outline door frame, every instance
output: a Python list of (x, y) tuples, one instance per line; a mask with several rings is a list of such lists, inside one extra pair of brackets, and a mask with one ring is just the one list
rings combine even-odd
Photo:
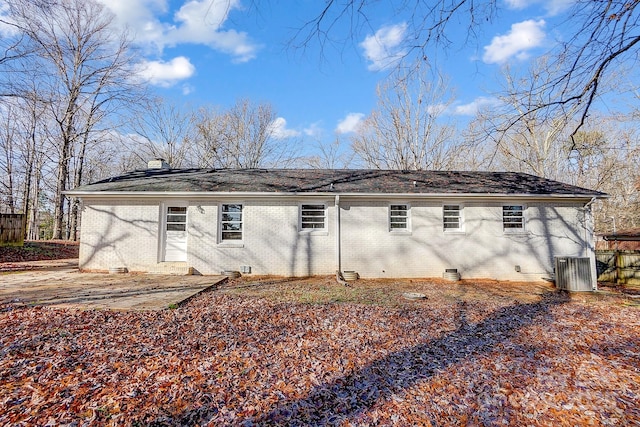
[(185, 230), (186, 235), (185, 250), (186, 258), (188, 258), (188, 233), (189, 215), (188, 211), (189, 205), (189, 201), (179, 200), (172, 200), (170, 201), (162, 201), (160, 204), (160, 219), (159, 223), (160, 227), (159, 231), (158, 248), (158, 262), (165, 262), (166, 253), (167, 229), (166, 231), (167, 215), (167, 211), (168, 207), (186, 207)]

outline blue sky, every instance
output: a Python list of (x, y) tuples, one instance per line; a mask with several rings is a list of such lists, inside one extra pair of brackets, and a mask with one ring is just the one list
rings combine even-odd
[[(178, 103), (195, 107), (206, 104), (228, 107), (240, 98), (272, 103), (278, 115), (277, 130), (284, 136), (297, 136), (306, 141), (332, 141), (336, 132), (347, 136), (362, 118), (375, 108), (377, 84), (388, 76), (410, 33), (402, 16), (385, 9), (386, 1), (370, 12), (368, 25), (346, 42), (326, 45), (324, 51), (314, 38), (304, 51), (287, 45), (307, 20), (316, 16), (325, 3), (320, 0), (308, 0), (268, 2), (245, 0), (100, 0), (116, 14), (118, 24), (128, 27), (140, 52), (141, 70), (157, 93)], [(483, 26), (477, 40), (465, 46), (462, 42), (467, 34), (467, 22), (461, 22), (451, 27), (449, 33), (455, 45), (447, 51), (432, 51), (432, 57), (438, 59), (439, 71), (447, 76), (456, 94), (456, 103), (447, 113), (463, 121), (469, 119), (480, 105), (492, 102), (491, 91), (497, 89), (500, 67), (505, 64), (521, 65), (545, 51), (562, 36), (554, 26), (572, 0), (503, 0), (500, 4), (501, 12), (495, 21)], [(337, 37), (348, 34), (347, 21), (343, 21), (332, 33)]]

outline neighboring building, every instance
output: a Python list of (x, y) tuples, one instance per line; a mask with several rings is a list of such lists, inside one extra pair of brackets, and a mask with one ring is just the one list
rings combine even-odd
[(626, 229), (615, 232), (597, 234), (596, 238), (596, 249), (601, 250), (640, 250), (640, 228), (634, 228), (630, 229)]
[(554, 257), (591, 257), (595, 277), (593, 227), (590, 207), (593, 200), (605, 194), (521, 173), (501, 172), (440, 172), (426, 171), (275, 169), (217, 170), (160, 168), (138, 171), (78, 188), (66, 194), (81, 198), (83, 203), (80, 245), (80, 268), (94, 270), (125, 267), (132, 271), (169, 271), (180, 266), (188, 266), (203, 274), (218, 274), (224, 270), (244, 270), (259, 275), (301, 276), (334, 274), (337, 270), (358, 272), (362, 277), (441, 277), (445, 269), (456, 268), (463, 278), (489, 278), (505, 280), (536, 281), (553, 275)]

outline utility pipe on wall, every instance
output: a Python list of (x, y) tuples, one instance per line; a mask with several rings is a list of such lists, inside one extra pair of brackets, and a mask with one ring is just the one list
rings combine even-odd
[(597, 200), (594, 196), (592, 199), (583, 206), (584, 240), (584, 256), (590, 256), (590, 254), (594, 248), (590, 247), (594, 244), (593, 239), (593, 227), (595, 226), (593, 218), (591, 209), (591, 205)]
[(338, 277), (341, 277), (341, 245), (340, 240), (341, 232), (340, 209), (340, 197), (337, 193), (335, 196), (336, 220), (336, 234), (335, 238), (336, 244), (336, 259), (337, 273)]
[(597, 291), (597, 274), (595, 254), (595, 242), (593, 238), (595, 223), (592, 211), (591, 205), (596, 201), (596, 197), (592, 197), (592, 199), (584, 205), (583, 210), (584, 232), (584, 250), (585, 256), (590, 258), (590, 266), (592, 278), (592, 289)]

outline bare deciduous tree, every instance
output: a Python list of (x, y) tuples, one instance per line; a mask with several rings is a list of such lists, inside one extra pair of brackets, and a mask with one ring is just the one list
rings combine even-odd
[(336, 135), (334, 139), (330, 142), (325, 144), (318, 142), (317, 147), (319, 154), (314, 155), (301, 159), (305, 166), (317, 169), (345, 169), (351, 166), (355, 153), (351, 150), (344, 147), (345, 142), (343, 135)]
[(193, 115), (189, 112), (183, 112), (176, 104), (160, 98), (156, 98), (147, 103), (145, 108), (138, 113), (132, 120), (132, 133), (134, 137), (129, 140), (134, 148), (133, 154), (139, 161), (139, 165), (145, 165), (147, 161), (153, 158), (161, 158), (165, 160), (173, 167), (178, 168), (190, 166), (189, 154), (194, 136), (194, 130)]
[[(630, 67), (638, 63), (638, 49), (640, 41), (640, 2), (633, 0), (609, 0), (603, 1), (578, 0), (566, 3), (567, 7), (558, 26), (563, 34), (563, 40), (552, 45), (549, 53), (553, 60), (553, 75), (530, 88), (539, 102), (515, 118), (523, 118), (542, 109), (550, 109), (563, 115), (570, 111), (577, 115), (572, 135), (583, 125), (608, 76), (623, 64)], [(453, 21), (467, 23), (467, 42), (474, 41), (476, 33), (487, 22), (496, 18), (499, 12), (505, 12), (507, 2), (471, 0), (424, 0), (381, 2), (370, 0), (328, 0), (318, 5), (318, 10), (294, 36), (293, 44), (304, 47), (317, 38), (321, 46), (336, 41), (344, 44), (344, 39), (361, 40), (363, 35), (372, 31), (370, 20), (378, 7), (390, 8), (395, 12), (396, 20), (406, 22), (407, 34), (402, 51), (408, 59), (433, 60), (433, 45), (449, 46), (452, 42), (447, 33)], [(544, 93), (559, 94), (551, 99), (544, 99)], [(341, 34), (339, 29), (347, 27), (348, 32)]]
[(427, 80), (426, 73), (407, 73), (399, 71), (387, 82), (378, 86), (378, 107), (363, 122), (352, 138), (352, 148), (357, 157), (361, 159), (367, 167), (383, 169), (422, 170), (438, 170), (447, 169), (455, 159), (457, 152), (457, 142), (454, 138), (455, 134), (455, 127), (445, 121), (443, 114), (451, 104), (453, 99), (444, 80), (437, 76), (434, 81)]
[(640, 170), (637, 166), (640, 162), (640, 145), (637, 130), (617, 118), (607, 117), (596, 117), (594, 121), (597, 125), (588, 125), (581, 131), (575, 135), (573, 141), (567, 141), (567, 144), (575, 147), (568, 161), (568, 178), (577, 185), (599, 190), (608, 194), (609, 198), (598, 203), (595, 210), (597, 231), (613, 231), (611, 218), (615, 218), (619, 229), (640, 227)]
[(39, 195), (43, 177), (43, 165), (47, 143), (46, 139), (41, 145), (43, 126), (44, 106), (38, 102), (35, 96), (27, 96), (23, 93), (22, 97), (10, 97), (4, 98), (0, 108), (3, 123), (2, 127), (3, 131), (0, 137), (0, 147), (2, 151), (0, 162), (2, 169), (4, 193), (5, 198), (2, 209), (25, 213), (27, 217), (26, 237), (32, 239), (38, 238), (38, 230), (37, 223), (38, 217)]
[(0, 196), (3, 200), (0, 206), (4, 205), (6, 210), (10, 213), (15, 213), (16, 209), (16, 204), (14, 198), (16, 193), (14, 180), (15, 178), (14, 164), (16, 157), (16, 143), (18, 139), (16, 135), (16, 129), (13, 124), (16, 114), (15, 110), (11, 104), (0, 105), (0, 178)]
[(193, 161), (200, 167), (233, 168), (253, 168), (267, 166), (285, 167), (293, 162), (296, 158), (297, 149), (295, 137), (278, 134), (278, 118), (272, 106), (266, 103), (254, 104), (247, 99), (240, 99), (228, 110), (223, 112), (213, 109), (200, 109), (196, 125), (198, 133), (196, 144), (198, 148), (199, 157)]
[[(492, 164), (499, 168), (528, 173), (552, 179), (563, 179), (567, 172), (567, 159), (572, 149), (567, 143), (567, 129), (570, 128), (573, 120), (571, 111), (561, 113), (535, 108), (543, 101), (552, 99), (548, 93), (542, 95), (530, 89), (547, 83), (549, 64), (545, 57), (534, 62), (525, 77), (517, 77), (509, 67), (505, 67), (503, 75), (505, 86), (495, 105), (479, 112), (476, 118), (476, 131), (475, 140), (480, 144), (484, 143), (493, 147)], [(514, 116), (520, 118), (514, 121)]]
[(114, 18), (103, 5), (94, 0), (37, 1), (5, 0), (6, 13), (2, 23), (12, 27), (24, 55), (20, 59), (20, 70), (33, 81), (38, 81), (38, 95), (40, 102), (47, 106), (49, 116), (56, 125), (56, 129), (49, 129), (49, 133), (57, 142), (57, 173), (54, 199), (54, 239), (63, 237), (65, 210), (65, 200), (62, 194), (67, 188), (71, 171), (70, 161), (74, 154), (80, 156), (75, 172), (76, 182), (82, 181), (83, 154), (91, 133), (107, 111), (116, 103), (134, 96), (131, 81), (133, 62), (130, 53), (128, 36), (114, 28)]
[(194, 125), (196, 129), (195, 138), (192, 150), (192, 162), (194, 166), (199, 167), (208, 168), (223, 167), (224, 161), (220, 158), (221, 154), (223, 141), (221, 136), (224, 131), (225, 121), (225, 116), (218, 108), (212, 107), (202, 107), (194, 114)]

